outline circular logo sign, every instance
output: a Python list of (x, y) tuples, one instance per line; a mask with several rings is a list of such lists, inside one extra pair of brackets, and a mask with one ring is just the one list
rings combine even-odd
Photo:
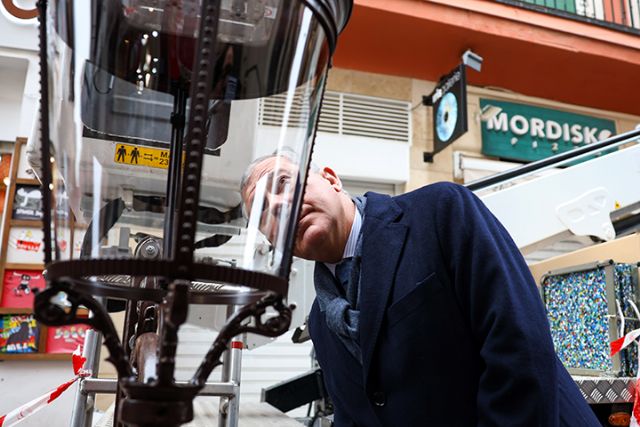
[(458, 101), (453, 93), (447, 93), (442, 99), (438, 107), (436, 115), (436, 127), (437, 135), (440, 141), (445, 142), (451, 138), (456, 126), (458, 113)]

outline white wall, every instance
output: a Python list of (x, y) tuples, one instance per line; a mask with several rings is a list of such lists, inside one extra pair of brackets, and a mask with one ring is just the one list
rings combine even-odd
[(39, 67), (37, 53), (30, 51), (24, 51), (4, 48), (0, 44), (0, 140), (7, 141), (14, 141), (18, 137), (30, 137), (32, 134), (34, 121), (38, 107), (39, 93), (39, 78), (38, 73)]
[(0, 52), (0, 74), (2, 77), (0, 80), (0, 140), (9, 141), (14, 141), (19, 134), (20, 128), (20, 117), (22, 100), (25, 84), (25, 80), (29, 63), (27, 59), (23, 58), (8, 56), (2, 56)]
[[(37, 55), (38, 45), (38, 30), (37, 19), (23, 20), (12, 17), (0, 3), (0, 140), (14, 141), (16, 137), (27, 137), (31, 135), (32, 123), (35, 116), (39, 94), (38, 61)], [(35, 7), (35, 0), (13, 0), (14, 4), (19, 7), (28, 10)]]
[(405, 184), (409, 179), (410, 163), (409, 144), (401, 142), (347, 135), (335, 135), (318, 131), (312, 159), (320, 167), (329, 166), (336, 171), (341, 178), (367, 182), (377, 182), (399, 184)]
[[(27, 21), (14, 18), (9, 15), (4, 7), (0, 3), (0, 33), (2, 36), (0, 39), (0, 46), (15, 49), (36, 51), (38, 47), (37, 19), (33, 19)], [(17, 1), (13, 0), (16, 5), (26, 9), (30, 9), (35, 6), (35, 0), (21, 0)]]

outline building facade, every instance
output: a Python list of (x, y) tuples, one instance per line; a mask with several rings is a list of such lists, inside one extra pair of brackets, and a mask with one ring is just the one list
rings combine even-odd
[[(407, 101), (411, 103), (412, 133), (410, 155), (410, 174), (404, 190), (417, 188), (428, 183), (443, 180), (465, 180), (458, 169), (460, 157), (453, 155), (457, 151), (487, 160), (511, 160), (508, 155), (502, 158), (485, 145), (494, 143), (482, 118), (482, 106), (495, 101), (516, 104), (529, 111), (524, 120), (535, 118), (540, 108), (612, 121), (608, 126), (616, 134), (636, 128), (640, 122), (640, 107), (637, 101), (640, 66), (640, 25), (638, 0), (584, 0), (488, 1), (467, 0), (449, 1), (427, 0), (423, 1), (403, 0), (386, 1), (364, 0), (357, 1), (350, 24), (342, 35), (328, 86), (332, 90)], [(433, 151), (433, 113), (430, 107), (421, 105), (422, 98), (432, 92), (440, 77), (448, 73), (461, 62), (461, 55), (470, 48), (484, 59), (480, 73), (467, 67), (467, 108), (468, 132), (434, 157), (431, 163), (424, 161), (424, 153)], [(544, 138), (528, 124), (526, 129), (516, 120), (516, 132), (538, 139), (538, 151), (569, 138)], [(574, 125), (577, 117), (568, 116), (561, 124)], [(487, 169), (510, 167), (485, 163)]]
[[(394, 195), (438, 181), (469, 182), (477, 178), (637, 127), (640, 123), (640, 0), (356, 0), (350, 23), (340, 39), (327, 85), (313, 160), (318, 164), (334, 167), (352, 194), (360, 194), (369, 189)], [(14, 0), (0, 3), (0, 151), (9, 152), (16, 138), (32, 136), (38, 97), (37, 29), (31, 2)], [(431, 95), (442, 77), (459, 65), (463, 53), (470, 49), (483, 58), (481, 72), (467, 68), (466, 133), (425, 162), (425, 153), (434, 153), (434, 108), (423, 104), (424, 97)], [(243, 371), (243, 400), (259, 400), (260, 389), (307, 370), (311, 365), (309, 342), (301, 346), (289, 343), (290, 334), (274, 343), (245, 352)], [(16, 390), (0, 409), (1, 414), (65, 381), (71, 372), (68, 362), (36, 361), (0, 361), (0, 381)], [(182, 331), (178, 363), (179, 373), (188, 376), (210, 344), (214, 332), (189, 326)], [(292, 281), (302, 311), (313, 298), (312, 263), (295, 260)], [(68, 425), (73, 391), (69, 392), (53, 406), (44, 410), (31, 425), (40, 425), (43, 418)], [(258, 132), (268, 136), (270, 126), (277, 126), (276, 106), (261, 105), (256, 125)], [(36, 376), (42, 380), (32, 383), (24, 379)]]

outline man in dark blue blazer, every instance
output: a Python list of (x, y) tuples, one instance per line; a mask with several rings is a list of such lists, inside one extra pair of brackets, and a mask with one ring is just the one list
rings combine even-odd
[[(342, 191), (341, 181), (331, 168), (310, 171), (293, 252), (298, 256), (317, 261), (315, 275), (317, 297), (309, 316), (309, 330), (333, 405), (335, 426), (601, 426), (555, 354), (544, 309), (531, 274), (509, 234), (474, 194), (456, 184), (438, 183), (393, 198), (373, 193), (354, 199)], [(273, 167), (274, 159), (265, 158), (254, 164), (242, 191), (246, 203), (251, 204), (251, 184)]]

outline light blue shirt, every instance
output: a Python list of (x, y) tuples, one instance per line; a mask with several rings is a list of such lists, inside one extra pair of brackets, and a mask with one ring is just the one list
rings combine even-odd
[[(354, 256), (362, 224), (362, 216), (357, 208), (353, 210), (355, 210), (353, 222), (351, 230), (343, 253), (342, 259)], [(337, 263), (324, 263), (335, 276), (335, 269)]]

